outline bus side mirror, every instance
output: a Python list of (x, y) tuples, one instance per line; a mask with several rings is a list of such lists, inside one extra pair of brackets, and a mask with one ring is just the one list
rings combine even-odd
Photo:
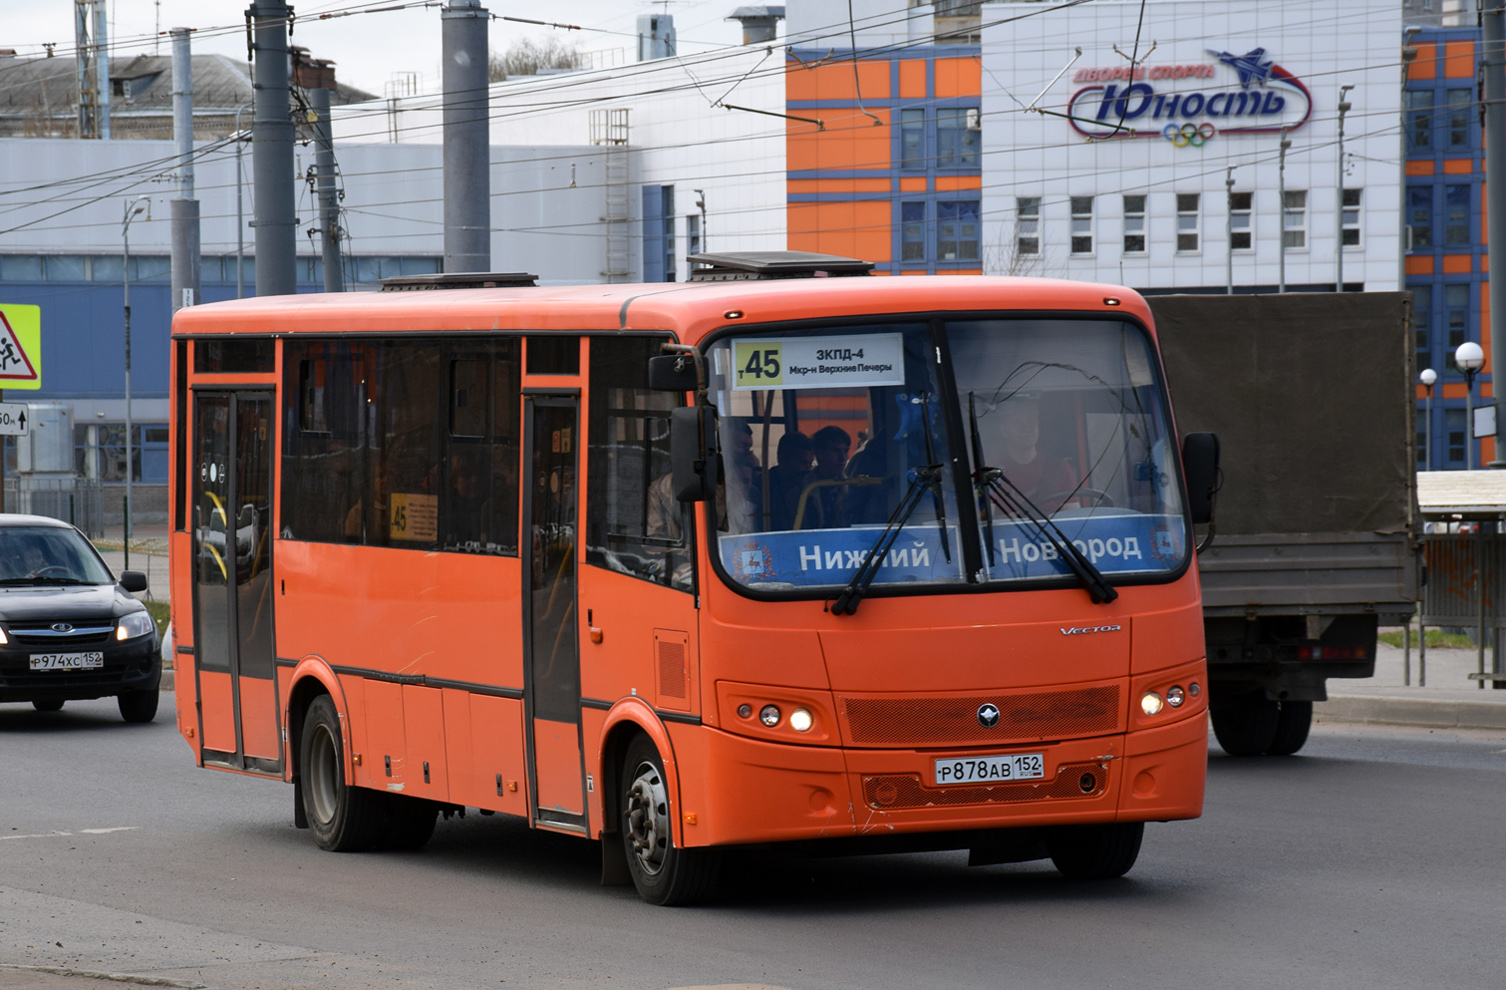
[(698, 388), (697, 372), (693, 356), (689, 354), (672, 354), (648, 358), (649, 389), (657, 391), (681, 392), (694, 391)]
[[(711, 497), (715, 489), (717, 460), (715, 448), (716, 418), (708, 405), (683, 407), (671, 410), (670, 448), (673, 492), (675, 498), (681, 502), (703, 501)], [(706, 446), (701, 443), (703, 421)]]
[(1189, 511), (1194, 524), (1207, 524), (1213, 521), (1215, 496), (1219, 485), (1220, 446), (1217, 435), (1213, 433), (1192, 433), (1185, 436), (1182, 449), (1182, 459), (1189, 500)]

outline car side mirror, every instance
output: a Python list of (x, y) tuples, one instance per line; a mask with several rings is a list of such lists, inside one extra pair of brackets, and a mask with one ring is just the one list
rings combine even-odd
[(1192, 433), (1185, 436), (1182, 449), (1182, 460), (1189, 501), (1189, 512), (1194, 524), (1208, 524), (1213, 521), (1215, 496), (1219, 486), (1220, 450), (1218, 436), (1213, 433)]
[(119, 576), (119, 585), (128, 592), (134, 593), (147, 591), (148, 581), (145, 574), (139, 571), (125, 570)]
[(711, 497), (716, 485), (716, 418), (709, 406), (680, 407), (671, 411), (671, 425), (670, 446), (673, 492), (676, 499), (681, 502), (703, 501)]
[(683, 392), (696, 390), (699, 385), (694, 355), (679, 353), (648, 358), (649, 389), (657, 391)]

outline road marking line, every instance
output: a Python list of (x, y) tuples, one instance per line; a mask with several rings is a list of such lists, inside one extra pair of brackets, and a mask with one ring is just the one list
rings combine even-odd
[[(75, 835), (75, 831), (63, 830), (54, 830), (46, 833), (7, 835), (0, 836), (0, 841), (19, 839), (70, 837)], [(117, 827), (86, 829), (76, 830), (81, 834), (95, 835), (134, 830), (141, 828), (133, 825), (123, 827)]]

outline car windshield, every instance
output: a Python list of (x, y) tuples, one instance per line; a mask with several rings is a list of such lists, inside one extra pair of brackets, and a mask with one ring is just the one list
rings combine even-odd
[(113, 584), (114, 579), (85, 539), (75, 529), (38, 526), (0, 526), (0, 583), (8, 586), (59, 584)]
[(1118, 578), (1179, 571), (1185, 561), (1188, 542), (1171, 434), (1150, 340), (1138, 327), (1117, 321), (1001, 320), (950, 323), (948, 331), (960, 412), (975, 480), (985, 573), (989, 581), (1017, 581), (1068, 574), (1059, 543), (1064, 536), (1111, 582)]
[[(728, 579), (749, 589), (861, 596), (867, 588), (968, 585), (965, 552), (979, 561), (972, 583), (1084, 582), (1108, 598), (1113, 584), (1180, 573), (1189, 546), (1172, 438), (1152, 344), (1141, 327), (1118, 321), (1000, 318), (837, 327), (725, 337), (708, 347), (709, 398), (718, 411), (722, 471), (715, 506), (717, 561)], [(968, 465), (969, 477), (954, 477), (953, 464)]]

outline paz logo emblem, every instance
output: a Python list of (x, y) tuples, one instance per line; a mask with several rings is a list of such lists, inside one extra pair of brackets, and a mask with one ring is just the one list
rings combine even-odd
[(991, 703), (985, 703), (977, 710), (977, 717), (979, 724), (985, 728), (992, 728), (998, 723), (1000, 716), (999, 709)]

